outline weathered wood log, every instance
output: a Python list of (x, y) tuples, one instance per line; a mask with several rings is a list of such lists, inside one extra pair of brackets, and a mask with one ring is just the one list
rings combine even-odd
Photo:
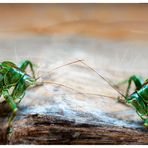
[[(13, 124), (13, 132), (8, 142), (6, 133), (7, 129), (7, 120), (8, 116), (7, 111), (9, 111), (9, 106), (6, 104), (1, 104), (1, 112), (5, 113), (1, 118), (0, 124), (1, 122), (0, 133), (0, 144), (147, 144), (148, 142), (147, 138), (148, 134), (148, 130), (143, 127), (142, 122), (128, 122), (114, 118), (110, 117), (106, 114), (102, 112), (86, 112), (78, 110), (75, 110), (71, 108), (61, 108), (56, 104), (54, 104), (42, 111), (43, 108), (36, 107), (32, 109), (27, 107), (21, 107)], [(63, 101), (64, 104), (64, 100)]]
[[(9, 144), (148, 144), (148, 130), (145, 129), (141, 127), (141, 128), (123, 127), (122, 126), (108, 125), (105, 123), (101, 123), (97, 125), (86, 123), (77, 123), (74, 121), (66, 119), (63, 119), (59, 117), (34, 115), (29, 115), (31, 116), (28, 116), (23, 119), (17, 121), (14, 125), (14, 130)], [(87, 115), (85, 114), (81, 114), (85, 116)]]

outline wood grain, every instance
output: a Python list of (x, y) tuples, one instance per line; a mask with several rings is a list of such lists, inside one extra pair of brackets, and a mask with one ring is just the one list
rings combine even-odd
[[(144, 129), (128, 128), (126, 127), (106, 125), (106, 123), (101, 123), (101, 121), (99, 125), (90, 124), (85, 122), (83, 123), (77, 123), (74, 121), (70, 121), (67, 119), (63, 119), (59, 117), (47, 116), (34, 115), (26, 117), (22, 120), (20, 120), (15, 123), (14, 130), (10, 144), (84, 144), (137, 144), (148, 144), (147, 135), (148, 131), (143, 128)], [(84, 116), (88, 116), (87, 115), (86, 113), (82, 113), (78, 113)]]

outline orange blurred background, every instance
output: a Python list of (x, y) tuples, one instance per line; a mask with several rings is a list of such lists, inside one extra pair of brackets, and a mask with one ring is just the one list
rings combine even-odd
[(148, 16), (147, 18), (148, 11), (148, 4), (0, 4), (0, 37), (9, 37), (7, 36), (15, 37), (27, 35), (59, 35), (83, 35), (91, 37), (98, 37), (116, 40), (148, 40)]

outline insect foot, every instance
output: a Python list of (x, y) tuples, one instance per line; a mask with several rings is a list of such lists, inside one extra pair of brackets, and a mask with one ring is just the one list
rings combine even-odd
[(144, 125), (147, 129), (148, 127), (148, 119), (146, 119), (144, 123)]
[(14, 119), (16, 116), (17, 110), (19, 109), (16, 108), (11, 115), (8, 120), (8, 124), (7, 133), (7, 138), (6, 136), (7, 140), (7, 143), (9, 143), (12, 135), (13, 130), (12, 126), (14, 121)]
[(6, 143), (9, 144), (12, 136), (13, 130), (12, 124), (11, 127), (9, 124), (7, 128), (6, 139)]
[(12, 133), (13, 130), (12, 127), (8, 127), (7, 130), (7, 139), (8, 143), (11, 137)]

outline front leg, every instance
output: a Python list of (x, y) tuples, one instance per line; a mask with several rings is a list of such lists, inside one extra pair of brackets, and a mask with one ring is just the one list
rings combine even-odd
[(11, 95), (16, 104), (19, 104), (23, 98), (25, 94), (25, 90), (28, 88), (25, 86), (25, 83), (23, 79), (22, 77), (21, 81), (20, 79), (18, 83), (13, 90)]
[(148, 128), (148, 120), (147, 118), (144, 122), (144, 126)]
[(25, 71), (28, 66), (30, 66), (33, 77), (35, 80), (35, 72), (34, 71), (32, 62), (28, 60), (27, 60), (23, 62), (22, 62), (20, 66), (19, 66), (22, 71)]
[(131, 88), (131, 83), (133, 82), (135, 85), (136, 89), (134, 90), (138, 90), (143, 86), (144, 82), (144, 81), (140, 76), (134, 75), (132, 76), (127, 80), (125, 80), (121, 82), (114, 86), (116, 86), (116, 87), (125, 83), (128, 83), (128, 85), (125, 96), (127, 98), (129, 96), (129, 92)]

